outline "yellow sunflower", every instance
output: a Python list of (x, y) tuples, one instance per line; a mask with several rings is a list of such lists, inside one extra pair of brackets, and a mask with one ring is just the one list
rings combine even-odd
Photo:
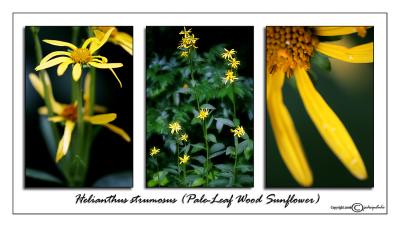
[(351, 63), (373, 63), (373, 42), (349, 48), (326, 42), (320, 42), (319, 37), (345, 35), (357, 33), (361, 36), (365, 36), (367, 27), (267, 27), (267, 92), (266, 96), (268, 113), (275, 138), (281, 157), (295, 180), (302, 186), (311, 186), (313, 182), (313, 175), (306, 158), (292, 119), (284, 103), (282, 90), (286, 77), (295, 77), (298, 91), (308, 114), (324, 140), (333, 152), (343, 164), (357, 179), (365, 180), (368, 176), (364, 163), (356, 146), (347, 130), (339, 118), (315, 88), (308, 74), (310, 67), (310, 59), (316, 51), (332, 58)]
[(39, 71), (45, 69), (58, 65), (57, 71), (57, 75), (60, 76), (64, 74), (70, 64), (73, 64), (72, 71), (72, 76), (74, 81), (78, 81), (81, 77), (82, 72), (82, 68), (84, 65), (101, 69), (109, 69), (113, 74), (119, 83), (122, 88), (122, 84), (118, 77), (113, 69), (122, 67), (124, 65), (121, 63), (108, 63), (108, 59), (106, 57), (98, 55), (93, 55), (96, 51), (100, 49), (107, 41), (109, 37), (113, 30), (113, 28), (110, 28), (100, 41), (97, 37), (90, 37), (84, 42), (80, 48), (76, 47), (74, 44), (62, 41), (54, 40), (49, 40), (45, 39), (43, 42), (56, 46), (67, 47), (71, 49), (68, 51), (55, 51), (50, 53), (42, 59), (39, 65), (34, 70)]
[[(59, 103), (55, 100), (53, 95), (51, 82), (46, 72), (44, 75), (44, 80), (49, 92), (48, 96), (51, 104), (51, 107), (56, 115), (48, 118), (49, 121), (54, 122), (61, 122), (65, 124), (64, 132), (63, 136), (59, 142), (55, 161), (58, 162), (67, 154), (71, 140), (73, 131), (75, 127), (77, 120), (77, 107), (76, 103), (72, 104), (63, 104)], [(117, 118), (117, 114), (113, 113), (100, 114), (96, 115), (89, 115), (87, 106), (90, 103), (85, 102), (84, 112), (83, 116), (83, 120), (88, 123), (95, 125), (101, 125), (107, 128), (120, 136), (125, 140), (130, 143), (131, 139), (127, 133), (122, 129), (110, 123)], [(36, 74), (29, 74), (29, 78), (34, 88), (44, 100), (45, 96), (43, 84)], [(47, 107), (39, 107), (39, 114), (45, 115), (49, 114), (48, 113)], [(85, 87), (89, 87), (90, 79), (90, 74), (87, 74), (85, 82)], [(104, 110), (104, 107), (95, 107), (95, 110)], [(88, 91), (85, 95), (85, 99), (89, 97)]]

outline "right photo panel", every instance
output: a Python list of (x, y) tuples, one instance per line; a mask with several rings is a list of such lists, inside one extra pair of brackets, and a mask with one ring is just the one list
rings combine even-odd
[(353, 188), (374, 186), (374, 28), (370, 26), (266, 26), (266, 89), (267, 113), (266, 128), (266, 186), (278, 188), (295, 187), (346, 187)]

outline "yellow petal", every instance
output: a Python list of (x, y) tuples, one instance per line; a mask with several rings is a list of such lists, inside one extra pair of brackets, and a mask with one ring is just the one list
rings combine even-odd
[(96, 56), (92, 56), (93, 61), (94, 60), (99, 60), (96, 58), (102, 59), (100, 61), (96, 61), (96, 62), (103, 63), (107, 63), (108, 61), (108, 59), (106, 57), (98, 55), (94, 55)]
[(48, 120), (52, 122), (61, 122), (65, 121), (65, 118), (61, 116), (52, 116), (54, 117), (49, 117)]
[(372, 63), (373, 61), (373, 42), (372, 42), (354, 47), (353, 48), (349, 48), (333, 44), (323, 42), (319, 43), (316, 50), (328, 56), (345, 62), (354, 63)]
[(87, 49), (88, 45), (92, 43), (97, 41), (98, 43), (98, 39), (94, 37), (90, 37), (92, 38), (88, 38), (87, 41), (86, 39), (81, 48), (83, 49)]
[(70, 52), (62, 51), (56, 51), (52, 52), (45, 56), (40, 62), (41, 65), (42, 63), (46, 62), (52, 58), (56, 56), (64, 55), (69, 56), (71, 55)]
[(297, 133), (292, 119), (284, 103), (283, 99), (282, 88), (285, 80), (285, 76), (283, 72), (275, 72), (272, 76), (267, 78), (267, 101), (267, 108), (271, 124), (277, 145), (282, 158), (290, 172), (296, 181), (303, 186), (311, 186), (313, 182), (313, 178), (312, 173), (305, 156), (299, 137)]
[(90, 47), (90, 53), (92, 54), (104, 45), (107, 41), (109, 37), (114, 29), (115, 28), (110, 28), (105, 34), (98, 44), (94, 45), (93, 46), (93, 42), (92, 45)]
[(73, 68), (72, 74), (74, 81), (78, 81), (80, 79), (82, 72), (82, 67), (80, 63), (76, 63)]
[(65, 46), (71, 48), (73, 50), (77, 49), (77, 47), (71, 43), (66, 42), (62, 41), (54, 40), (46, 40), (48, 39), (42, 41), (52, 45), (57, 46)]
[(70, 59), (60, 64), (57, 69), (57, 75), (60, 76), (64, 74), (70, 64), (73, 63), (73, 60)]
[(52, 67), (61, 63), (64, 62), (68, 61), (71, 58), (67, 57), (57, 57), (59, 58), (55, 58), (41, 64), (36, 67), (35, 70), (37, 71)]
[(131, 140), (130, 136), (122, 129), (112, 124), (105, 124), (104, 126), (109, 129), (113, 132), (121, 136), (125, 141), (130, 142)]
[(118, 44), (126, 51), (130, 54), (132, 55), (133, 53), (133, 38), (129, 34), (122, 32), (118, 32), (113, 38), (116, 42)]
[(43, 106), (38, 109), (38, 113), (41, 115), (48, 115), (48, 110), (46, 106)]
[(346, 35), (358, 32), (357, 27), (351, 26), (341, 26), (337, 27), (331, 26), (322, 26), (320, 27), (315, 27), (314, 30), (315, 34), (319, 36), (333, 36)]
[(123, 67), (123, 64), (121, 63), (100, 63), (91, 61), (91, 62), (87, 63), (90, 65), (97, 68), (104, 69), (118, 68)]
[(116, 78), (119, 83), (119, 84), (122, 89), (122, 84), (120, 80), (112, 68), (110, 68), (110, 70), (113, 74), (115, 78)]
[(106, 114), (102, 114), (90, 116), (84, 116), (84, 120), (92, 124), (99, 125), (104, 125), (115, 120), (117, 118), (117, 114), (113, 113), (110, 113)]
[(365, 166), (356, 146), (355, 145), (351, 137), (343, 124), (314, 87), (307, 73), (304, 69), (298, 68), (294, 72), (299, 92), (305, 107), (310, 117), (324, 140), (333, 152), (351, 173), (360, 180), (363, 180), (367, 178), (367, 172)]
[(75, 123), (71, 121), (67, 120), (69, 121), (66, 121), (64, 132), (63, 136), (59, 143), (57, 152), (56, 157), (56, 162), (57, 162), (63, 157), (67, 154), (71, 140), (73, 130), (75, 126)]

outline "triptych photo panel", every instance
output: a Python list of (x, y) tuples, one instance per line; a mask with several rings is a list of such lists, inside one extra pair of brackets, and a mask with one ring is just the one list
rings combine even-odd
[[(188, 212), (205, 213), (194, 204), (232, 203), (235, 199), (238, 204), (272, 204), (309, 203), (318, 204), (320, 200), (333, 213), (354, 213), (359, 211), (350, 204), (335, 204), (322, 195), (320, 189), (333, 193), (337, 190), (359, 190), (364, 196), (372, 192), (377, 185), (382, 190), (382, 168), (377, 163), (383, 163), (386, 148), (377, 142), (377, 105), (381, 105), (385, 91), (380, 84), (377, 91), (375, 72), (387, 59), (378, 58), (375, 52), (384, 53), (380, 37), (375, 35), (383, 29), (373, 23), (359, 24), (358, 19), (355, 25), (322, 22), (320, 26), (267, 23), (223, 25), (222, 21), (215, 25), (165, 23), (160, 25), (142, 22), (138, 25), (102, 23), (75, 26), (31, 24), (22, 25), (23, 74), (22, 87), (22, 160), (15, 160), (22, 168), (21, 186), (23, 191), (71, 191), (75, 205), (80, 203), (77, 198), (102, 198), (109, 194), (115, 197), (129, 197), (131, 192), (149, 198), (176, 197), (176, 203), (191, 204)], [(144, 213), (156, 204), (146, 204)], [(163, 203), (161, 214), (169, 209)], [(138, 81), (143, 84), (138, 95)], [(261, 205), (257, 205), (256, 211), (262, 213)], [(300, 205), (292, 213), (301, 212)], [(375, 205), (369, 200), (363, 205)], [(235, 213), (240, 213), (241, 208), (234, 208)], [(223, 209), (217, 206), (212, 212)]]

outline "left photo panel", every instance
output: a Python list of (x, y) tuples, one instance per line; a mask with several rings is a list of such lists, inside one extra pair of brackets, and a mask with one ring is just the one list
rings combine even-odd
[(25, 90), (24, 143), (25, 188), (46, 187), (63, 187), (110, 188), (133, 187), (133, 27), (129, 26), (122, 27), (108, 26), (61, 26), (57, 27), (49, 26), (26, 26), (25, 31), (25, 66), (24, 83)]

